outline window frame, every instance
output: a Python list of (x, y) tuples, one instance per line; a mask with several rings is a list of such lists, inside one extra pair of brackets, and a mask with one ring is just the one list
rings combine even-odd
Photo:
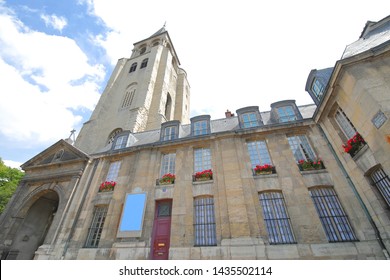
[(121, 165), (121, 161), (112, 161), (114, 162), (110, 162), (109, 168), (107, 173), (105, 181), (109, 181), (108, 182), (112, 181), (116, 181), (118, 177)]
[(311, 88), (311, 89), (313, 93), (319, 102), (321, 100), (323, 96), (325, 91), (325, 87), (323, 83), (320, 80), (316, 78), (315, 77), (312, 83)]
[(95, 206), (91, 223), (88, 232), (84, 247), (87, 248), (98, 248), (98, 246), (100, 242), (102, 233), (107, 215), (108, 209), (108, 205), (98, 205), (100, 206)]
[[(280, 123), (284, 123), (294, 121), (296, 121), (298, 118), (294, 109), (292, 105), (286, 105), (284, 106), (280, 106), (276, 108), (277, 113), (278, 115), (278, 119)], [(290, 111), (290, 112), (287, 111), (291, 110)]]
[(140, 69), (146, 68), (148, 64), (148, 58), (146, 58), (142, 60), (141, 64)]
[(174, 175), (175, 173), (175, 169), (176, 153), (167, 153), (162, 155), (160, 173), (160, 178), (169, 173)]
[[(317, 157), (315, 152), (310, 143), (309, 140), (306, 135), (293, 135), (287, 137), (290, 148), (293, 154), (296, 161), (297, 163), (301, 160), (308, 161), (312, 161), (316, 160)], [(296, 148), (293, 148), (292, 142), (294, 137), (294, 139), (300, 140), (298, 141), (294, 141), (294, 144), (297, 143)], [(295, 151), (299, 151), (300, 155), (304, 157), (298, 157)], [(304, 139), (304, 141), (301, 140)], [(302, 143), (305, 142), (307, 143)]]
[(138, 66), (137, 62), (133, 62), (135, 63), (132, 63), (130, 69), (129, 68), (129, 73), (135, 72), (137, 68), (137, 64)]
[(343, 110), (339, 107), (338, 106), (334, 114), (334, 118), (336, 123), (347, 140), (351, 138), (355, 135), (357, 131), (353, 124)]
[(246, 142), (248, 154), (250, 159), (252, 171), (257, 165), (263, 165), (268, 164), (273, 165), (269, 151), (265, 140), (251, 140), (253, 141), (248, 141)]
[(193, 198), (193, 218), (194, 240), (194, 246), (216, 246), (217, 244), (216, 228), (215, 209), (214, 197), (210, 196), (201, 196)]
[(194, 173), (199, 172), (206, 170), (212, 169), (211, 154), (211, 149), (209, 148), (195, 148), (194, 151)]
[(387, 174), (381, 167), (376, 167), (369, 175), (369, 177), (371, 181), (373, 186), (378, 190), (388, 207), (390, 207), (390, 178)]
[(287, 207), (285, 202), (284, 197), (281, 191), (265, 191), (259, 193), (258, 196), (263, 215), (264, 220), (268, 234), (269, 243), (272, 245), (279, 244), (295, 244), (296, 241), (292, 227), (290, 218), (288, 214)]
[(255, 128), (260, 126), (264, 124), (263, 123), (260, 112), (259, 111), (259, 107), (257, 106), (251, 106), (247, 107), (241, 108), (237, 110), (236, 111), (238, 117), (240, 128), (245, 129)]
[(160, 136), (160, 141), (167, 141), (174, 140), (179, 138), (179, 129), (180, 121), (176, 120), (172, 120), (174, 121), (170, 121), (166, 122), (161, 125)]
[(308, 190), (312, 199), (315, 208), (327, 238), (330, 243), (343, 242), (353, 242), (358, 240), (354, 232), (347, 215), (344, 210), (338, 197), (333, 187), (315, 187)]

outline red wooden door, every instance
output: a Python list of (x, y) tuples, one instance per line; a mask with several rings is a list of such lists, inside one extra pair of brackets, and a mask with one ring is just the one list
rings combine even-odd
[(167, 260), (169, 256), (170, 237), (171, 221), (171, 216), (172, 200), (163, 200), (159, 201), (156, 201), (155, 219), (154, 221), (152, 237), (152, 242), (151, 259), (160, 260)]

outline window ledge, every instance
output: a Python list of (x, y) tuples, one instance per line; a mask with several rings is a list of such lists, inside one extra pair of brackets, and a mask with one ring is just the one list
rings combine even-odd
[(253, 177), (254, 179), (269, 178), (274, 178), (278, 177), (278, 174), (277, 173), (273, 173), (271, 174), (257, 174), (259, 175), (254, 174)]
[(368, 146), (366, 143), (352, 158), (355, 162), (357, 160), (368, 150)]
[(191, 182), (193, 183), (193, 185), (207, 184), (211, 184), (214, 183), (214, 180), (212, 179), (210, 180), (200, 180)]
[(304, 175), (318, 174), (323, 173), (327, 173), (329, 172), (325, 169), (312, 169), (314, 170), (310, 170), (300, 171), (301, 174)]

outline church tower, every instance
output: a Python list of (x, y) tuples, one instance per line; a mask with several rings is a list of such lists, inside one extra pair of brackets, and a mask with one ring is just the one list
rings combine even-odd
[(134, 44), (131, 57), (119, 59), (117, 64), (97, 105), (92, 114), (91, 119), (84, 124), (75, 143), (76, 147), (89, 154), (101, 151), (112, 142), (115, 136), (123, 131), (139, 132), (147, 130), (159, 129), (162, 123), (173, 120), (177, 120), (184, 124), (189, 124), (190, 100), (190, 89), (185, 71), (179, 67), (180, 63), (169, 35), (164, 26), (151, 36)]

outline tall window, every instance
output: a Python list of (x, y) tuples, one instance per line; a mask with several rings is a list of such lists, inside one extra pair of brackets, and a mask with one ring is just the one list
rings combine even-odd
[(200, 120), (202, 121), (198, 121), (194, 122), (193, 127), (193, 135), (197, 136), (198, 135), (203, 135), (208, 134), (208, 121), (206, 120)]
[(171, 153), (169, 154), (164, 154), (162, 159), (161, 172), (160, 174), (162, 178), (162, 176), (169, 173), (174, 174), (175, 174), (175, 159), (176, 155), (175, 153)]
[(357, 241), (357, 240), (350, 224), (347, 216), (345, 213), (333, 188), (321, 187), (323, 188), (316, 188), (310, 190), (310, 194), (313, 201), (316, 209), (329, 242)]
[(216, 235), (216, 228), (214, 210), (214, 201), (213, 197), (198, 197), (194, 199), (194, 226), (195, 246), (212, 246), (217, 244)]
[(248, 142), (247, 144), (248, 152), (250, 157), (252, 169), (256, 167), (256, 165), (272, 164), (271, 161), (267, 146), (265, 141), (260, 140), (258, 141)]
[(352, 123), (341, 108), (338, 108), (335, 115), (335, 118), (339, 126), (345, 135), (347, 139), (349, 139), (353, 137), (356, 133), (356, 130)]
[(148, 63), (148, 58), (145, 58), (142, 62), (140, 68), (141, 69), (146, 67)]
[(255, 112), (250, 112), (248, 113), (244, 113), (242, 116), (243, 124), (244, 128), (246, 128), (255, 127), (259, 125), (258, 122), (257, 117)]
[(130, 68), (129, 73), (131, 73), (135, 71), (136, 71), (137, 65), (136, 61), (135, 63), (132, 64)]
[(294, 136), (288, 137), (288, 141), (291, 149), (297, 162), (301, 160), (308, 161), (312, 161), (316, 159), (316, 157), (305, 135), (299, 135), (298, 136)]
[(259, 194), (259, 198), (262, 208), (265, 222), (270, 244), (280, 244), (295, 243), (295, 239), (292, 230), (289, 217), (286, 208), (282, 193), (278, 192), (264, 192)]
[(317, 98), (319, 100), (321, 100), (324, 92), (324, 85), (317, 79), (315, 79), (312, 84), (312, 90), (314, 94)]
[(209, 148), (199, 148), (194, 150), (194, 170), (195, 172), (199, 172), (205, 170), (211, 169), (211, 153)]
[(99, 207), (95, 207), (92, 221), (87, 237), (85, 245), (85, 247), (89, 247), (93, 248), (98, 247), (105, 220), (107, 214), (108, 206), (97, 206)]
[(118, 176), (120, 167), (121, 165), (121, 161), (116, 161), (111, 163), (109, 169), (106, 179), (106, 181), (116, 181)]
[(278, 107), (277, 110), (279, 118), (279, 122), (286, 122), (293, 121), (297, 119), (296, 115), (292, 106), (285, 106), (281, 107)]
[(374, 184), (378, 189), (388, 205), (389, 207), (390, 205), (390, 181), (389, 177), (384, 171), (382, 168), (380, 168), (372, 172), (370, 176)]
[(169, 127), (165, 127), (164, 132), (164, 136), (163, 140), (172, 140), (177, 138), (177, 127), (175, 126), (167, 126)]

